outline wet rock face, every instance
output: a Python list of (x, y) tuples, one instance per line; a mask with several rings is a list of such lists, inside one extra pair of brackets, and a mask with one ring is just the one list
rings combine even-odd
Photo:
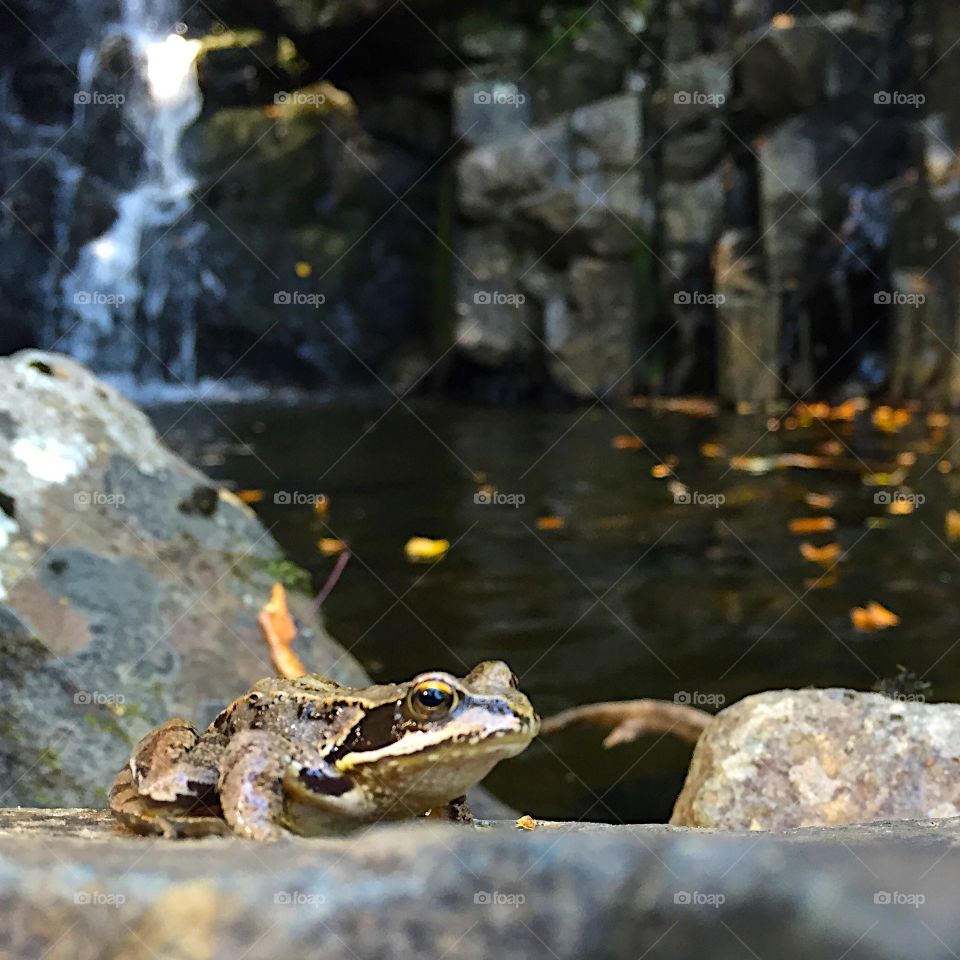
[[(58, 355), (29, 351), (0, 361), (0, 801), (4, 804), (97, 804), (133, 745), (149, 728), (178, 713), (206, 725), (224, 703), (273, 670), (255, 622), (258, 609), (268, 599), (279, 549), (250, 509), (164, 448), (146, 416), (79, 365)], [(293, 609), (302, 615), (305, 663), (351, 682), (365, 679), (358, 665), (329, 638), (320, 624), (303, 619), (309, 599), (290, 592)]]
[(723, 829), (776, 830), (796, 827), (858, 823), (886, 819), (960, 816), (960, 705), (904, 702), (879, 694), (829, 689), (768, 692), (749, 697), (718, 714), (696, 747), (688, 776), (673, 813), (672, 824)]

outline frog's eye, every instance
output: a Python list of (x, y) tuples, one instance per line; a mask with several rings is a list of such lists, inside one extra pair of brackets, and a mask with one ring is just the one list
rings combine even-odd
[(456, 690), (447, 683), (441, 680), (426, 680), (414, 686), (408, 694), (406, 700), (406, 706), (410, 715), (417, 720), (435, 720), (441, 718), (453, 711), (457, 704), (458, 698)]

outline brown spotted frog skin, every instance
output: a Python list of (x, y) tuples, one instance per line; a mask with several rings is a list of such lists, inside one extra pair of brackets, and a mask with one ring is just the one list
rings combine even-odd
[(231, 833), (258, 840), (276, 839), (289, 832), (310, 836), (341, 832), (356, 824), (418, 816), (459, 799), (500, 761), (523, 751), (539, 730), (539, 719), (507, 664), (487, 660), (461, 679), (442, 672), (423, 673), (407, 683), (345, 688), (318, 674), (309, 674), (295, 680), (264, 679), (225, 709), (202, 734), (184, 718), (172, 719), (147, 735), (137, 746), (127, 767), (118, 776), (110, 792), (110, 808), (121, 822), (137, 832), (176, 837)]

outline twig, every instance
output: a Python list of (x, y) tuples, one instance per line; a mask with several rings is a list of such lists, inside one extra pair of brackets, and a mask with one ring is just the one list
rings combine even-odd
[(602, 745), (607, 748), (632, 741), (645, 734), (670, 734), (686, 742), (695, 744), (706, 727), (713, 720), (713, 715), (693, 707), (661, 700), (642, 699), (631, 701), (607, 702), (584, 705), (566, 710), (544, 720), (541, 726), (541, 736), (555, 733), (575, 724), (582, 723), (601, 727), (610, 730)]

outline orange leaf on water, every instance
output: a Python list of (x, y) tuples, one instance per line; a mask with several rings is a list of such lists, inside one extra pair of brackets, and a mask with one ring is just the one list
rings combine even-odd
[(871, 632), (896, 626), (900, 623), (901, 618), (875, 601), (870, 601), (865, 608), (853, 608), (850, 612), (851, 621), (855, 629), (861, 632)]
[(947, 538), (951, 541), (955, 541), (960, 539), (960, 511), (956, 510), (949, 510), (946, 515), (945, 524)]
[(699, 451), (702, 456), (709, 459), (716, 459), (724, 457), (726, 454), (725, 448), (717, 443), (705, 443), (700, 446)]
[(666, 464), (661, 463), (653, 466), (651, 469), (651, 474), (654, 478), (661, 479), (670, 476), (672, 472), (671, 468)]
[(448, 552), (450, 545), (449, 539), (434, 539), (422, 537), (410, 537), (405, 546), (405, 554), (410, 562), (429, 562), (441, 559)]
[(625, 434), (627, 435), (618, 435), (612, 438), (611, 445), (614, 449), (623, 450), (638, 450), (644, 448), (644, 441), (640, 438), (634, 435)]
[(831, 509), (835, 504), (835, 499), (832, 495), (809, 492), (804, 497), (805, 502), (810, 506), (817, 509)]
[(266, 496), (263, 490), (254, 489), (237, 491), (236, 495), (244, 504), (252, 504), (262, 502)]
[(829, 566), (836, 562), (842, 553), (842, 549), (839, 543), (832, 543), (818, 547), (808, 542), (804, 542), (799, 545), (800, 552), (805, 560), (825, 566)]
[(539, 530), (550, 531), (560, 530), (564, 528), (566, 524), (565, 518), (558, 516), (545, 516), (536, 518), (536, 525)]
[(836, 522), (834, 518), (827, 516), (822, 517), (802, 518), (794, 519), (789, 522), (789, 532), (796, 534), (803, 534), (821, 532), (828, 532), (836, 529)]
[(949, 426), (951, 421), (949, 415), (943, 412), (931, 412), (926, 419), (927, 426), (932, 429), (945, 429)]
[(343, 541), (336, 538), (322, 538), (318, 543), (318, 547), (321, 553), (325, 556), (334, 556), (340, 554), (346, 549), (346, 545)]

